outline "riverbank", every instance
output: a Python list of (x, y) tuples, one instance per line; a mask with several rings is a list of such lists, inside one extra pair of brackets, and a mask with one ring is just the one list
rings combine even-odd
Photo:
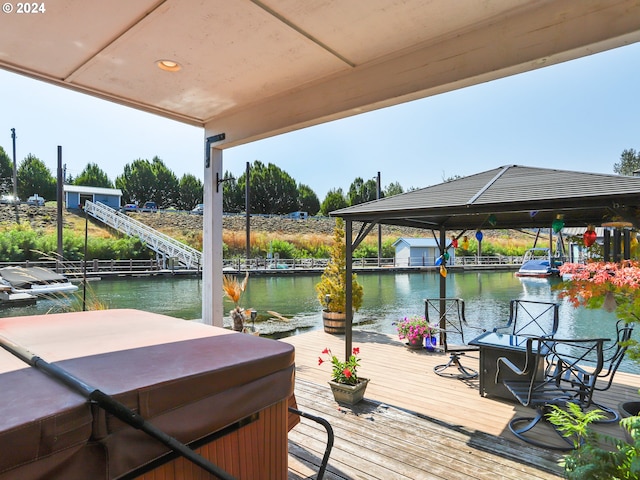
[[(268, 250), (271, 242), (289, 242), (299, 248), (311, 251), (331, 244), (336, 219), (328, 217), (311, 217), (306, 220), (298, 220), (281, 216), (263, 216), (255, 215), (250, 217), (250, 237), (253, 250), (261, 251)], [(191, 215), (187, 212), (171, 210), (161, 210), (156, 213), (128, 213), (132, 218), (143, 223), (192, 247), (201, 250), (203, 238), (203, 217), (199, 215)], [(24, 204), (18, 206), (0, 205), (0, 229), (6, 230), (27, 227), (45, 234), (55, 233), (57, 228), (57, 211), (55, 202), (48, 202), (45, 206), (37, 207)], [(489, 254), (491, 248), (506, 255), (520, 255), (533, 244), (534, 236), (527, 233), (508, 230), (487, 230), (482, 250)], [(241, 255), (245, 251), (246, 233), (246, 218), (242, 215), (228, 215), (223, 217), (223, 239), (232, 256), (236, 252)], [(391, 244), (399, 238), (430, 237), (431, 231), (412, 228), (385, 225), (381, 227), (383, 245)], [(84, 236), (85, 228), (85, 220), (83, 212), (78, 210), (63, 210), (63, 222), (65, 230), (70, 230), (79, 235)], [(118, 238), (118, 234), (91, 218), (88, 224), (88, 233), (90, 237)], [(377, 248), (377, 228), (362, 242)], [(354, 226), (355, 231), (359, 231), (360, 226), (357, 222)], [(267, 256), (262, 253), (255, 256)]]

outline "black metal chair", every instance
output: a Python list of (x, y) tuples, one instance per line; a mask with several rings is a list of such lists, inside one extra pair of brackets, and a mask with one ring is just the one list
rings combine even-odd
[[(448, 362), (434, 367), (434, 372), (439, 376), (462, 379), (472, 379), (478, 377), (478, 371), (462, 365), (459, 358), (467, 352), (478, 351), (479, 347), (467, 345), (464, 338), (466, 329), (476, 328), (480, 333), (487, 330), (471, 326), (466, 322), (464, 300), (457, 298), (429, 298), (425, 300), (425, 319), (431, 323), (436, 321), (440, 327), (439, 333), (440, 344), (444, 352), (451, 354)], [(457, 373), (451, 373), (450, 367), (457, 368)]]
[[(553, 405), (563, 407), (570, 402), (578, 404), (583, 409), (591, 406), (597, 380), (603, 368), (603, 355), (605, 339), (560, 339), (544, 337), (527, 338), (525, 366), (520, 367), (503, 357), (499, 358), (496, 376), (496, 382), (500, 381), (501, 371), (507, 370), (510, 378), (502, 382), (521, 405), (536, 409), (536, 414), (532, 417), (516, 417), (509, 422), (509, 429), (518, 438), (530, 444), (547, 449), (562, 450), (570, 450), (574, 448), (573, 439), (564, 437), (547, 419), (546, 415)], [(537, 425), (548, 425), (562, 440), (554, 444), (546, 431), (532, 431)], [(514, 380), (512, 375), (530, 378), (528, 380)], [(541, 364), (543, 371), (539, 371)]]
[(492, 331), (499, 333), (510, 333), (511, 335), (526, 336), (538, 336), (553, 337), (556, 333), (558, 329), (559, 319), (559, 307), (558, 303), (527, 300), (515, 299), (510, 301), (510, 312), (508, 322), (504, 325), (496, 327)]
[[(598, 375), (594, 389), (596, 391), (606, 391), (611, 387), (616, 372), (626, 353), (628, 347), (627, 343), (633, 333), (634, 323), (627, 323), (621, 319), (616, 322), (616, 341), (604, 349), (604, 363), (602, 371)], [(616, 408), (609, 407), (592, 400), (591, 404), (605, 413), (606, 417), (593, 423), (616, 423), (620, 420), (620, 416)]]

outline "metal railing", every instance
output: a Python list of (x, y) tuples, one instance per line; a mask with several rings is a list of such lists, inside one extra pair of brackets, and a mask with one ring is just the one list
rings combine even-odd
[[(90, 273), (146, 273), (159, 271), (168, 269), (157, 259), (137, 260), (132, 259), (114, 260), (105, 260), (91, 259), (86, 264), (81, 260), (77, 261), (35, 260), (20, 262), (0, 262), (0, 267), (11, 266), (36, 266), (48, 268), (72, 276), (77, 276), (85, 270)], [(272, 270), (289, 269), (322, 271), (330, 260), (326, 258), (316, 259), (311, 258), (299, 259), (293, 259), (235, 258), (237, 259), (223, 259), (223, 267), (229, 270), (243, 271), (248, 270)], [(456, 258), (455, 266), (471, 266), (512, 265), (516, 266), (521, 264), (522, 257), (511, 257), (489, 256), (483, 257), (470, 256)], [(353, 268), (373, 268), (378, 267), (378, 258), (360, 258), (353, 261)], [(407, 267), (406, 263), (395, 262), (395, 258), (382, 258), (380, 264), (382, 268), (397, 267)]]
[(202, 253), (199, 251), (187, 245), (144, 224), (129, 217), (125, 214), (103, 204), (86, 201), (84, 209), (86, 214), (90, 215), (105, 224), (121, 232), (131, 236), (135, 236), (145, 243), (148, 248), (160, 255), (169, 260), (173, 259), (189, 269), (195, 268), (199, 269), (202, 263)]

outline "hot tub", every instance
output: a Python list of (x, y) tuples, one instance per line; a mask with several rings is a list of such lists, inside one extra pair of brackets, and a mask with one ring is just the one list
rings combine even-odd
[[(105, 310), (0, 319), (0, 334), (68, 372), (139, 413), (154, 426), (184, 443), (195, 443), (200, 454), (239, 479), (287, 479), (287, 432), (290, 425), (286, 408), (293, 397), (294, 375), (294, 351), (292, 346), (281, 342), (138, 310)], [(111, 416), (56, 380), (22, 362), (5, 350), (0, 350), (0, 479), (25, 479), (206, 478), (198, 467), (183, 458), (171, 460), (170, 450), (157, 440)]]

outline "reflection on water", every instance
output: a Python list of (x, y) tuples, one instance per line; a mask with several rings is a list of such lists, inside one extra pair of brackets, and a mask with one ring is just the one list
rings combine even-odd
[[(259, 311), (257, 329), (278, 336), (294, 335), (300, 332), (322, 328), (321, 307), (316, 297), (315, 285), (319, 280), (319, 275), (297, 276), (251, 276), (241, 305)], [(465, 299), (467, 320), (474, 325), (490, 328), (506, 322), (509, 312), (509, 301), (516, 298), (543, 301), (558, 301), (557, 294), (551, 287), (558, 279), (517, 278), (512, 272), (450, 272), (447, 277), (447, 296)], [(358, 278), (364, 289), (363, 305), (354, 318), (357, 328), (395, 334), (394, 322), (407, 315), (424, 313), (423, 298), (439, 296), (439, 275), (436, 271), (410, 273), (359, 274)], [(196, 278), (174, 277), (124, 278), (91, 282), (88, 291), (112, 308), (134, 308), (190, 320), (201, 318), (202, 281)], [(559, 337), (614, 337), (616, 316), (601, 310), (574, 309), (567, 301), (560, 301), (560, 318)], [(57, 301), (40, 300), (33, 306), (0, 310), (0, 316), (28, 315), (46, 313), (56, 306)], [(274, 311), (290, 319), (286, 322), (269, 317), (266, 311)], [(640, 373), (640, 367), (627, 361), (622, 370)], [(225, 312), (234, 306), (225, 298)], [(633, 338), (640, 338), (637, 330)]]

